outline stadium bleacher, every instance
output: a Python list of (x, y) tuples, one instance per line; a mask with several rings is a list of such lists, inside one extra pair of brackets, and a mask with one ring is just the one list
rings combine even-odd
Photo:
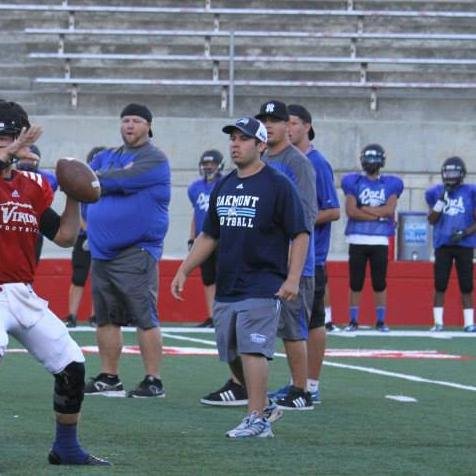
[[(145, 102), (156, 112), (160, 144), (173, 157), (174, 175), (173, 230), (187, 224), (190, 213), (184, 187), (196, 173), (196, 159), (202, 149), (215, 145), (225, 150), (227, 142), (220, 136), (220, 125), (226, 117), (254, 113), (260, 103), (272, 97), (306, 104), (317, 120), (318, 144), (334, 165), (338, 176), (355, 167), (357, 152), (367, 141), (382, 141), (389, 153), (388, 169), (403, 174), (407, 188), (400, 205), (403, 210), (422, 210), (424, 189), (436, 179), (441, 161), (451, 153), (469, 157), (473, 149), (473, 106), (476, 99), (476, 2), (468, 0), (352, 0), (304, 1), (288, 0), (243, 2), (207, 1), (116, 0), (112, 4), (100, 0), (36, 1), (18, 0), (0, 4), (0, 39), (3, 45), (2, 59), (9, 67), (0, 69), (0, 96), (15, 98), (55, 130), (55, 139), (50, 131), (41, 146), (46, 152), (45, 165), (51, 167), (58, 154), (83, 156), (92, 145), (117, 142), (116, 117), (122, 105), (131, 100)], [(183, 253), (178, 231), (167, 250), (171, 254)], [(344, 252), (343, 240), (336, 240), (332, 252), (335, 256)], [(190, 140), (182, 141), (182, 131), (187, 131)]]

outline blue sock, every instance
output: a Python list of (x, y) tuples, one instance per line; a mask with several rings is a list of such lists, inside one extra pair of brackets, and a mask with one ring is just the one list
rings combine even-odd
[(376, 315), (377, 323), (384, 323), (386, 315), (386, 307), (384, 306), (380, 306), (376, 307)]
[(77, 425), (65, 425), (58, 422), (56, 424), (56, 434), (52, 449), (59, 457), (63, 463), (82, 463), (87, 459), (88, 455), (80, 446), (77, 435)]
[(359, 307), (355, 306), (351, 306), (349, 309), (350, 322), (353, 323), (358, 323), (359, 311)]

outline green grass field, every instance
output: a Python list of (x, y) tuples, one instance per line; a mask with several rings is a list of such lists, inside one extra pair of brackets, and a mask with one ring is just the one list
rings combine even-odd
[[(284, 417), (273, 425), (275, 438), (234, 441), (224, 438), (225, 431), (237, 425), (244, 415), (245, 408), (214, 408), (201, 405), (198, 398), (222, 385), (227, 377), (226, 367), (213, 355), (175, 355), (164, 357), (162, 376), (167, 390), (166, 399), (127, 399), (90, 396), (85, 398), (80, 436), (84, 447), (114, 463), (113, 468), (50, 467), (45, 460), (55, 428), (51, 409), (52, 379), (28, 354), (9, 352), (1, 364), (0, 475), (60, 475), (64, 474), (167, 475), (476, 475), (476, 417), (476, 336), (434, 339), (430, 336), (370, 336), (363, 332), (355, 337), (329, 336), (327, 347), (335, 352), (342, 350), (433, 351), (470, 358), (464, 359), (409, 358), (327, 357), (321, 378), (322, 404), (313, 411), (285, 413)], [(164, 346), (213, 348), (213, 333), (176, 333), (165, 329)], [(133, 387), (143, 376), (141, 358), (135, 355), (122, 355), (120, 375), (127, 389)], [(278, 356), (271, 364), (271, 387), (281, 386), (288, 378), (286, 360)], [(87, 376), (93, 376), (99, 371), (99, 357), (94, 354), (87, 354)], [(82, 345), (94, 345), (94, 332), (76, 332), (72, 335)], [(415, 402), (404, 402), (388, 399), (387, 395), (412, 397)], [(135, 345), (135, 334), (126, 333), (125, 344)], [(20, 348), (13, 339), (9, 349)]]

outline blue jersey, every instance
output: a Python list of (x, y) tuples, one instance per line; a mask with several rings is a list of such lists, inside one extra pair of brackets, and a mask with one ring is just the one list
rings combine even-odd
[[(321, 153), (311, 145), (310, 149), (306, 154), (315, 170), (316, 178), (316, 189), (318, 210), (322, 210), (340, 208), (337, 192), (334, 183), (334, 177), (332, 169), (329, 163)], [(315, 266), (323, 266), (326, 262), (330, 244), (331, 222), (327, 222), (319, 225), (315, 225), (314, 230), (314, 240)]]
[(315, 173), (313, 168), (306, 156), (296, 147), (290, 145), (277, 154), (271, 155), (267, 152), (263, 155), (263, 160), (271, 166), (286, 175), (296, 187), (299, 196), (302, 202), (307, 227), (311, 230), (310, 240), (307, 257), (303, 269), (302, 276), (311, 277), (315, 275), (314, 236), (314, 226), (317, 216), (318, 211), (316, 195)]
[(238, 178), (236, 170), (227, 175), (213, 191), (210, 198), (210, 205), (203, 228), (205, 233), (218, 241), (216, 292), (216, 301), (237, 301), (249, 298), (273, 298), (287, 276), (289, 241), (297, 234), (310, 231), (305, 223), (302, 204), (294, 187), (285, 176), (266, 165), (261, 171), (249, 177)]
[(92, 258), (110, 261), (122, 250), (132, 246), (142, 248), (149, 252), (156, 260), (162, 255), (163, 243), (169, 224), (168, 209), (171, 193), (170, 169), (167, 156), (149, 142), (139, 147), (133, 149), (126, 146), (115, 149), (107, 149), (98, 153), (90, 165), (98, 174), (102, 192), (99, 202), (89, 204), (87, 208), (88, 237)]
[[(342, 188), (345, 194), (354, 196), (358, 207), (364, 206), (377, 207), (385, 205), (390, 197), (394, 195), (398, 198), (401, 194), (404, 188), (402, 180), (399, 177), (390, 175), (381, 175), (375, 180), (369, 179), (366, 175), (359, 173), (351, 173), (342, 177)], [(395, 224), (393, 218), (382, 218), (378, 220), (355, 220), (349, 217), (345, 231), (345, 235), (350, 235), (355, 234), (377, 236), (393, 236), (395, 233)]]
[[(476, 185), (472, 184), (463, 184), (448, 193), (448, 200), (444, 207), (439, 219), (433, 226), (433, 245), (435, 249), (446, 245), (456, 245), (450, 240), (452, 233), (458, 230), (467, 228), (474, 223), (475, 219), (476, 203)], [(426, 201), (430, 208), (433, 208), (437, 200), (443, 195), (444, 189), (442, 184), (438, 184), (428, 189), (425, 194)], [(456, 244), (458, 246), (467, 247), (476, 248), (476, 235), (474, 233), (465, 237)]]
[(195, 235), (196, 237), (202, 230), (204, 220), (209, 207), (209, 201), (210, 195), (217, 182), (221, 179), (221, 175), (219, 175), (212, 181), (208, 181), (202, 178), (193, 182), (188, 188), (188, 196), (194, 211)]
[(58, 188), (58, 184), (56, 176), (53, 172), (45, 169), (38, 169), (38, 173), (44, 178), (48, 181), (54, 193), (55, 192), (56, 192)]

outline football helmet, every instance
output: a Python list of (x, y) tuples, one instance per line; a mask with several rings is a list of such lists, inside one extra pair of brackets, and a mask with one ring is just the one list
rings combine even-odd
[(224, 161), (223, 156), (218, 150), (212, 149), (204, 152), (201, 156), (199, 162), (199, 169), (200, 175), (204, 177), (208, 181), (212, 180), (223, 170), (224, 166)]
[(21, 131), (23, 127), (29, 128), (30, 126), (28, 116), (25, 110), (17, 103), (0, 100), (0, 135), (9, 135), (17, 137)]
[(367, 174), (372, 175), (378, 172), (380, 168), (384, 167), (386, 158), (385, 151), (381, 145), (377, 144), (370, 144), (365, 146), (361, 153), (360, 158), (361, 164), (363, 169)]
[(453, 156), (446, 159), (443, 164), (441, 170), (441, 175), (443, 183), (446, 188), (450, 190), (454, 189), (460, 185), (463, 181), (465, 177), (467, 172), (465, 163), (461, 158), (457, 156)]

